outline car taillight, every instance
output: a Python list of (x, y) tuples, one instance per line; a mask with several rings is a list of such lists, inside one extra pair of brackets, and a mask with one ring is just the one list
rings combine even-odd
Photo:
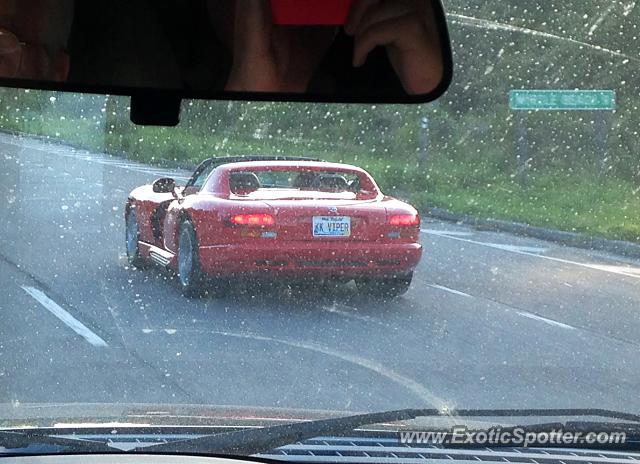
[(275, 219), (272, 215), (268, 214), (241, 214), (239, 215), (235, 215), (230, 218), (230, 223), (235, 225), (246, 226), (271, 226), (275, 225)]
[(420, 219), (419, 215), (394, 215), (389, 218), (389, 224), (393, 226), (399, 226), (403, 227), (418, 226), (420, 225)]

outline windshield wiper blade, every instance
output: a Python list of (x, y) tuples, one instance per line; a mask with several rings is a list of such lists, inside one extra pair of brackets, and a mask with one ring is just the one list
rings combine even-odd
[(184, 441), (176, 441), (151, 447), (146, 450), (156, 452), (189, 453), (208, 453), (226, 455), (252, 455), (267, 451), (299, 441), (327, 434), (336, 435), (350, 432), (357, 428), (367, 425), (389, 422), (395, 422), (413, 419), (420, 416), (432, 416), (439, 415), (440, 411), (433, 409), (424, 410), (412, 409), (399, 410), (343, 417), (280, 425), (254, 429), (246, 429), (237, 431), (204, 436)]
[(59, 437), (37, 429), (29, 429), (25, 430), (0, 430), (0, 447), (10, 450), (18, 450), (27, 448), (35, 445), (56, 446), (66, 448), (66, 451), (96, 453), (110, 453), (116, 451), (103, 442), (91, 441), (84, 439), (74, 439), (66, 437)]
[[(477, 417), (491, 418), (508, 417), (599, 417), (628, 422), (624, 424), (568, 421), (559, 424), (568, 429), (588, 428), (596, 424), (601, 428), (620, 427), (632, 432), (640, 433), (640, 415), (600, 409), (465, 409), (461, 410), (435, 409), (404, 409), (400, 410), (287, 424), (255, 429), (245, 429), (232, 432), (201, 436), (185, 440), (172, 441), (144, 448), (144, 452), (163, 453), (201, 453), (225, 455), (250, 455), (262, 453), (290, 444), (324, 435), (337, 436), (348, 434), (361, 427), (367, 425), (398, 422), (423, 417), (446, 417), (451, 419)], [(98, 440), (88, 440), (82, 436), (82, 431), (78, 430), (78, 439), (70, 438), (67, 432), (64, 436), (59, 436), (51, 429), (23, 429), (19, 430), (0, 430), (0, 447), (10, 450), (24, 449), (32, 445), (65, 447), (65, 451), (92, 453), (107, 453), (122, 452), (108, 445), (108, 441)], [(532, 430), (536, 429), (545, 430), (551, 427), (557, 427), (559, 423), (550, 424), (533, 424), (522, 427)]]
[(204, 436), (192, 439), (161, 444), (146, 449), (145, 451), (177, 453), (207, 453), (225, 455), (252, 455), (267, 452), (286, 445), (325, 435), (336, 436), (347, 434), (360, 427), (367, 425), (398, 422), (423, 417), (447, 417), (451, 418), (478, 417), (601, 417), (632, 422), (640, 425), (640, 415), (600, 409), (468, 409), (464, 410), (432, 409), (404, 409), (392, 411), (280, 425), (255, 429), (250, 429)]

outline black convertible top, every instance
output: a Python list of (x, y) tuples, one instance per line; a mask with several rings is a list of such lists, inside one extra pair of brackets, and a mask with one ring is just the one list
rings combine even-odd
[(186, 185), (188, 186), (204, 171), (211, 168), (215, 169), (215, 168), (226, 164), (247, 162), (256, 161), (306, 161), (323, 162), (320, 159), (307, 157), (297, 157), (277, 155), (241, 155), (243, 156), (223, 157), (217, 157), (206, 159), (197, 167), (188, 184)]

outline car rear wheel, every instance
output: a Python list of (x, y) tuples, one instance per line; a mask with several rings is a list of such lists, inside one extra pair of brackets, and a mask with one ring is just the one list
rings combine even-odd
[(199, 253), (199, 248), (195, 229), (190, 220), (184, 220), (180, 227), (178, 253), (178, 276), (182, 292), (186, 297), (200, 297), (210, 294), (219, 297), (224, 296), (227, 292), (229, 285), (221, 280), (214, 280), (208, 279), (201, 267)]
[(136, 210), (132, 207), (126, 218), (126, 251), (129, 264), (135, 267), (140, 268), (144, 267), (146, 262), (141, 258), (139, 244), (139, 236), (140, 236)]
[(200, 296), (204, 293), (204, 277), (200, 265), (197, 238), (193, 224), (188, 220), (184, 220), (180, 227), (178, 253), (178, 276), (182, 291), (184, 295), (189, 297)]
[(367, 278), (355, 279), (358, 290), (361, 294), (371, 296), (375, 298), (394, 298), (405, 294), (410, 288), (413, 276), (413, 273), (410, 274), (388, 278)]

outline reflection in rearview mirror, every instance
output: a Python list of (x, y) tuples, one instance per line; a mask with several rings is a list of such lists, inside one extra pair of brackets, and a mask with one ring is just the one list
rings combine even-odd
[(84, 91), (130, 95), (140, 90), (169, 90), (183, 98), (256, 99), (360, 102), (429, 102), (444, 92), (451, 78), (451, 51), (442, 7), (438, 0), (213, 0), (151, 2), (139, 0), (14, 0), (15, 8), (0, 4), (0, 36), (0, 84), (21, 87)]

